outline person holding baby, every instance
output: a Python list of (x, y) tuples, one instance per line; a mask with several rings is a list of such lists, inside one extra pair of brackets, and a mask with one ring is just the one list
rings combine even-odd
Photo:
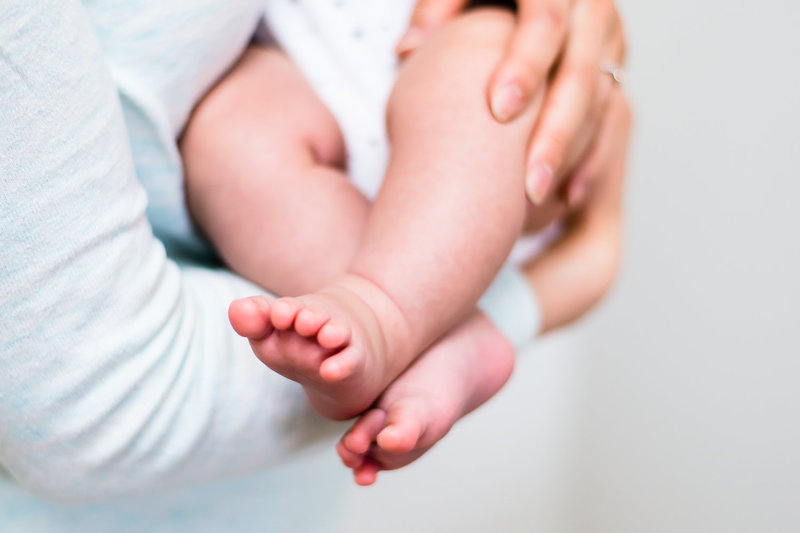
[[(280, 38), (282, 20), (269, 14), (288, 8), (310, 16), (325, 9), (374, 10), (376, 2), (266, 1), (31, 3), (13, 0), (2, 8), (0, 40), (3, 106), (0, 138), (3, 323), (1, 344), (0, 462), (13, 480), (39, 496), (60, 500), (89, 501), (181, 486), (262, 468), (331, 430), (316, 414), (339, 420), (358, 417), (336, 448), (361, 485), (375, 482), (378, 471), (403, 467), (427, 451), (462, 417), (496, 393), (512, 372), (515, 348), (582, 315), (604, 294), (613, 279), (619, 257), (621, 197), (631, 113), (619, 83), (625, 48), (620, 21), (611, 2), (551, 0), (470, 3), (457, 1), (398, 2), (385, 8), (394, 24), (412, 21), (396, 48), (400, 56), (385, 107), (389, 153), (383, 174), (372, 173), (377, 195), (348, 181), (348, 163), (358, 148), (346, 144), (343, 123), (317, 96), (321, 91)], [(544, 250), (517, 267), (506, 261), (519, 236), (547, 228), (552, 236)], [(250, 41), (264, 13), (276, 40)]]

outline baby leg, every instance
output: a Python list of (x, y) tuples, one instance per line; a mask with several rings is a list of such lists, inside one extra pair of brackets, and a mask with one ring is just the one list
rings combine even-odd
[[(341, 137), (333, 119), (295, 68), (280, 52), (260, 47), (249, 48), (234, 70), (210, 92), (195, 112), (180, 142), (186, 168), (187, 195), (196, 221), (235, 271), (280, 294), (315, 290), (343, 273), (354, 253), (366, 222), (368, 204), (340, 172), (344, 153)], [(313, 405), (324, 414), (334, 415), (326, 397), (328, 385), (317, 374), (319, 363), (337, 347), (329, 332), (318, 339), (320, 325), (313, 310), (307, 310), (287, 322), (287, 312), (263, 296), (238, 302), (231, 307), (231, 320), (236, 330), (249, 337), (257, 355), (273, 369), (304, 384)], [(484, 355), (511, 355), (503, 336), (493, 328), (485, 328), (479, 337), (467, 327), (461, 327), (444, 346), (431, 353), (474, 353), (479, 348)], [(469, 390), (454, 387), (448, 401), (461, 407), (461, 393), (473, 395)], [(416, 373), (430, 381), (436, 376), (416, 372), (403, 382), (413, 387)], [(287, 363), (286, 353), (297, 358)]]
[(278, 303), (289, 311), (280, 315), (280, 326), (287, 316), (300, 317), (314, 312), (317, 321), (332, 325), (331, 334), (343, 349), (331, 352), (320, 366), (320, 373), (329, 383), (341, 383), (341, 387), (326, 390), (332, 405), (338, 405), (338, 416), (346, 417), (364, 410), (430, 343), (465, 317), (501, 266), (520, 231), (526, 207), (523, 184), (524, 147), (535, 116), (532, 112), (510, 125), (499, 125), (489, 114), (483, 89), (494, 65), (500, 57), (513, 26), (512, 14), (501, 10), (481, 10), (470, 13), (437, 33), (404, 65), (389, 104), (388, 120), (393, 149), (386, 180), (370, 213), (364, 238), (348, 274), (316, 293)]
[(388, 128), (392, 144), (392, 155), (386, 178), (371, 211), (366, 232), (349, 272), (378, 285), (398, 305), (418, 346), (425, 346), (465, 316), (492, 281), (520, 233), (526, 209), (523, 184), (525, 145), (535, 117), (533, 111), (509, 125), (498, 124), (489, 113), (485, 93), (486, 80), (502, 54), (513, 27), (513, 14), (503, 9), (479, 9), (466, 14), (434, 35), (404, 64), (388, 107)]
[[(227, 76), (212, 89), (194, 113), (180, 143), (186, 171), (187, 200), (195, 221), (233, 271), (278, 294), (291, 295), (318, 289), (344, 272), (355, 252), (366, 221), (369, 204), (342, 173), (345, 156), (343, 140), (334, 119), (293, 64), (277, 50), (252, 46)], [(312, 308), (300, 313), (285, 301), (273, 306), (267, 298), (261, 298), (231, 306), (230, 318), (235, 330), (250, 338), (255, 354), (275, 371), (306, 386), (311, 404), (326, 415), (326, 384), (319, 374), (320, 364), (347, 340), (346, 334)]]
[(346, 270), (354, 254), (365, 225), (369, 203), (348, 180), (343, 171), (345, 156), (344, 142), (334, 118), (297, 69), (280, 51), (254, 45), (248, 49), (232, 71), (211, 90), (195, 111), (181, 139), (181, 149), (185, 167), (187, 199), (196, 224), (203, 231), (232, 270), (277, 294), (285, 295), (300, 294), (317, 289)]

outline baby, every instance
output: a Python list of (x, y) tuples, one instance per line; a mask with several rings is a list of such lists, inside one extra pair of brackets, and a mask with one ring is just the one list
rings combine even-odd
[(457, 420), (495, 394), (509, 378), (515, 359), (510, 343), (475, 306), (507, 258), (523, 227), (543, 227), (552, 217), (540, 210), (527, 225), (523, 181), (526, 142), (537, 114), (534, 108), (509, 125), (500, 125), (489, 114), (483, 89), (513, 30), (513, 13), (493, 7), (472, 10), (431, 36), (401, 67), (386, 110), (391, 157), (380, 191), (372, 204), (346, 179), (344, 142), (335, 120), (293, 64), (275, 48), (253, 46), (198, 107), (182, 139), (188, 201), (195, 221), (234, 271), (279, 295), (292, 295), (275, 300), (260, 295), (232, 303), (229, 316), (235, 331), (248, 338), (255, 353), (269, 368), (303, 385), (311, 405), (324, 416), (340, 420), (362, 414), (336, 447), (344, 463), (354, 470), (358, 484), (372, 484), (379, 470), (402, 467), (417, 458), (445, 435)]

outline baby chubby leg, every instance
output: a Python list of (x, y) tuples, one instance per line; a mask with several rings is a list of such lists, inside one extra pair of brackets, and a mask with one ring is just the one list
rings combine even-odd
[(187, 201), (195, 222), (232, 270), (277, 294), (285, 295), (302, 294), (320, 287), (345, 271), (351, 261), (366, 223), (369, 202), (349, 181), (343, 170), (345, 158), (344, 141), (334, 118), (298, 70), (284, 54), (274, 48), (251, 46), (228, 75), (212, 88), (194, 112), (180, 142), (186, 177)]
[(387, 120), (392, 146), (391, 162), (384, 183), (370, 213), (365, 235), (349, 271), (381, 287), (396, 303), (408, 321), (415, 346), (424, 347), (466, 315), (496, 275), (520, 233), (526, 209), (523, 180), (526, 142), (535, 117), (533, 110), (509, 125), (498, 124), (489, 113), (486, 95), (486, 82), (505, 48), (514, 23), (513, 14), (503, 9), (479, 9), (469, 12), (433, 35), (403, 66), (390, 100)]
[(393, 151), (386, 179), (370, 213), (365, 234), (349, 272), (319, 292), (280, 303), (279, 321), (297, 320), (309, 314), (319, 317), (321, 336), (330, 323), (343, 343), (327, 356), (320, 370), (325, 380), (342, 384), (325, 392), (332, 404), (339, 404), (338, 417), (353, 416), (371, 405), (376, 398), (424, 349), (468, 314), (504, 261), (520, 231), (526, 207), (523, 184), (524, 147), (535, 116), (532, 111), (510, 125), (499, 125), (489, 114), (484, 89), (492, 69), (501, 56), (513, 26), (513, 15), (501, 10), (475, 10), (439, 31), (409, 59), (400, 74), (389, 105), (388, 122)]
[[(278, 294), (299, 294), (318, 289), (345, 271), (355, 252), (365, 225), (369, 203), (346, 178), (343, 169), (345, 156), (343, 140), (334, 119), (293, 64), (278, 50), (256, 46), (249, 48), (231, 72), (212, 89), (194, 113), (181, 141), (189, 206), (197, 225), (207, 235), (228, 265), (237, 273)], [(305, 385), (311, 403), (323, 414), (338, 416), (342, 409), (349, 409), (346, 396), (335, 396), (344, 406), (332, 405), (330, 386), (325, 380), (355, 369), (348, 368), (349, 328), (333, 322), (326, 306), (310, 307), (314, 298), (286, 299), (274, 303), (264, 297), (234, 303), (229, 312), (231, 323), (238, 332), (248, 337), (256, 355), (274, 370)], [(334, 353), (340, 357), (326, 361)]]

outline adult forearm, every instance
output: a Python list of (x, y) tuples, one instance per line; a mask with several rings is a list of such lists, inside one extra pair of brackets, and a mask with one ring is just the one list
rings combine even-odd
[(136, 180), (117, 93), (81, 3), (77, 0), (6, 0), (0, 10), (0, 274), (0, 462), (17, 481), (42, 495), (65, 500), (92, 500), (132, 492), (149, 491), (254, 469), (281, 457), (313, 438), (312, 434), (325, 426), (307, 410), (299, 388), (270, 373), (249, 353), (248, 345), (228, 328), (225, 316), (228, 301), (256, 289), (227, 273), (203, 269), (184, 269), (169, 261), (145, 219), (145, 194)]

